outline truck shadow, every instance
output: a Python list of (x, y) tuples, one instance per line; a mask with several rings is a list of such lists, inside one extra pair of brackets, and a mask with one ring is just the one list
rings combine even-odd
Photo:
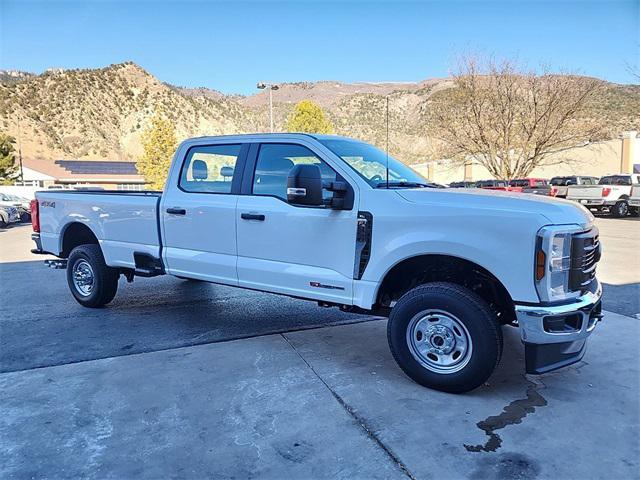
[(86, 309), (77, 304), (67, 289), (65, 270), (51, 270), (38, 261), (0, 263), (0, 279), (2, 286), (2, 317), (0, 321), (0, 371), (4, 372), (182, 347), (367, 320), (375, 318), (318, 307), (316, 303), (296, 300), (281, 296), (198, 282), (185, 281), (169, 276), (147, 279), (140, 278), (129, 284), (121, 277), (118, 294), (112, 303), (102, 309)]

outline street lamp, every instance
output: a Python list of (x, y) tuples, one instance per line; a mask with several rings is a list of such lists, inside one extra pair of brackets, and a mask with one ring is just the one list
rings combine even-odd
[(269, 106), (270, 128), (270, 132), (273, 133), (273, 111), (272, 92), (279, 89), (279, 84), (261, 82), (256, 85), (258, 89), (269, 89)]

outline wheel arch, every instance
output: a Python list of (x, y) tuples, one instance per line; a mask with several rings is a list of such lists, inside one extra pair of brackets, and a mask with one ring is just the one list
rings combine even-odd
[(97, 236), (87, 224), (80, 222), (69, 222), (63, 229), (60, 236), (60, 245), (59, 249), (61, 258), (68, 258), (69, 255), (74, 248), (80, 245), (87, 244), (93, 244), (100, 245)]
[(474, 261), (458, 256), (446, 254), (421, 254), (408, 257), (398, 261), (387, 269), (376, 289), (374, 297), (375, 307), (386, 308), (415, 286), (425, 283), (439, 281), (448, 281), (470, 289), (478, 294), (491, 305), (502, 323), (511, 323), (515, 318), (515, 305), (512, 297), (502, 281), (488, 269)]

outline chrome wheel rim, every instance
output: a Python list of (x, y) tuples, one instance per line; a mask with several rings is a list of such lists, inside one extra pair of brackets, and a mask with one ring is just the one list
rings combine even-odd
[(628, 204), (625, 202), (623, 202), (619, 204), (618, 209), (618, 213), (620, 216), (624, 216), (628, 214)]
[(83, 296), (89, 296), (93, 290), (94, 282), (94, 273), (90, 264), (85, 260), (80, 260), (74, 264), (72, 271), (72, 276), (74, 287), (79, 294)]
[(422, 366), (431, 371), (442, 374), (448, 374), (460, 371), (469, 363), (473, 348), (471, 337), (465, 325), (456, 317), (448, 312), (440, 310), (426, 310), (413, 317), (409, 323), (406, 336), (408, 346), (412, 355)]

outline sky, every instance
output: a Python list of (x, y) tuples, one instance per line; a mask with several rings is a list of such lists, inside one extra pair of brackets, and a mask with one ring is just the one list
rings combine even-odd
[(181, 86), (214, 88), (226, 93), (252, 94), (258, 81), (287, 82), (329, 80), (350, 82), (415, 81), (449, 75), (459, 57), (468, 53), (514, 59), (531, 68), (546, 67), (554, 71), (589, 75), (619, 83), (639, 83), (629, 70), (638, 67), (640, 42), (640, 0), (612, 1), (447, 1), (395, 2), (389, 1), (311, 2), (120, 1), (20, 1), (0, 0), (0, 69), (16, 69), (39, 73), (48, 68), (95, 68), (131, 60), (163, 81)]

